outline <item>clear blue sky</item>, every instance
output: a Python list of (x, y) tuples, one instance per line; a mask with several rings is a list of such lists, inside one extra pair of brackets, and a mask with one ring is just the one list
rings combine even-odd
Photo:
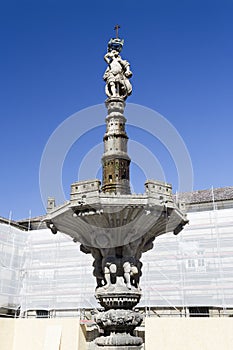
[[(0, 200), (0, 216), (8, 217), (11, 210), (14, 219), (28, 217), (30, 209), (33, 217), (44, 213), (40, 195), (38, 175), (41, 155), (48, 138), (57, 126), (70, 115), (84, 108), (101, 103), (105, 100), (104, 87), (102, 76), (105, 69), (104, 56), (108, 39), (114, 35), (113, 27), (118, 22), (121, 26), (121, 35), (125, 40), (122, 56), (130, 61), (134, 75), (132, 81), (134, 87), (133, 94), (127, 101), (149, 107), (159, 112), (174, 125), (184, 140), (191, 156), (194, 172), (194, 189), (200, 189), (233, 185), (232, 139), (233, 121), (233, 0), (210, 1), (202, 0), (169, 1), (165, 0), (137, 1), (99, 1), (5, 0), (0, 3), (0, 28), (1, 44), (0, 67), (1, 163)], [(77, 163), (81, 160), (74, 148), (64, 165), (64, 185), (68, 196), (70, 183), (76, 180)], [(83, 148), (94, 145), (102, 140), (103, 128), (97, 128), (96, 132), (85, 138)], [(144, 135), (129, 130), (129, 136), (142, 142)], [(170, 182), (177, 183), (171, 168), (171, 176), (167, 176)], [(152, 150), (159, 159), (159, 147)]]

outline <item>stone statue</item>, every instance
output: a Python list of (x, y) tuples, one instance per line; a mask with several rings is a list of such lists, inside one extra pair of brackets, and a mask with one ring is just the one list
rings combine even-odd
[(103, 287), (106, 291), (112, 286), (117, 286), (117, 277), (122, 277), (126, 288), (130, 290), (133, 288), (139, 289), (139, 280), (140, 282), (142, 264), (140, 260), (141, 256), (141, 251), (148, 243), (148, 241), (144, 241), (144, 238), (140, 238), (122, 247), (104, 248), (100, 248), (92, 247), (81, 244), (80, 249), (84, 253), (93, 255), (94, 260), (93, 265), (94, 269), (93, 273), (96, 278), (97, 284), (97, 289)]
[(115, 39), (111, 39), (108, 45), (108, 51), (104, 58), (108, 66), (104, 74), (103, 78), (106, 83), (105, 92), (108, 97), (120, 97), (126, 99), (132, 92), (132, 86), (129, 80), (133, 73), (130, 70), (130, 65), (128, 61), (122, 59), (119, 53), (121, 50), (123, 45), (123, 41), (117, 38)]
[(106, 283), (104, 287), (104, 289), (108, 289), (109, 288), (111, 284), (115, 284), (116, 283), (117, 265), (117, 260), (115, 256), (108, 256), (108, 257), (103, 259), (102, 263), (102, 267), (104, 272), (104, 276)]
[(134, 258), (130, 257), (124, 257), (120, 258), (115, 256), (107, 256), (107, 257), (103, 259), (102, 263), (104, 274), (105, 281), (106, 283), (104, 287), (104, 289), (108, 289), (111, 285), (113, 285), (117, 283), (117, 277), (123, 277), (126, 287), (130, 290), (134, 285), (135, 289), (139, 287), (139, 277), (141, 273), (136, 265), (140, 266), (141, 268), (140, 262), (136, 263)]

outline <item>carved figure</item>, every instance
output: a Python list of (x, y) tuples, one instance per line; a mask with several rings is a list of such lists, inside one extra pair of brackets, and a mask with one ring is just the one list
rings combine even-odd
[(115, 284), (116, 282), (116, 276), (117, 270), (116, 259), (114, 256), (110, 256), (105, 259), (103, 259), (102, 263), (104, 272), (104, 276), (106, 283), (104, 287), (106, 290), (111, 284)]
[(139, 280), (142, 273), (141, 272), (141, 268), (142, 264), (139, 260), (137, 266), (136, 266), (132, 264), (131, 263), (130, 277), (130, 281), (131, 285), (137, 288), (139, 287)]
[(118, 51), (116, 50), (112, 50), (106, 54), (104, 58), (108, 66), (104, 74), (103, 78), (106, 83), (105, 92), (108, 97), (114, 97), (118, 96), (125, 99), (131, 94), (132, 90), (132, 86), (130, 82), (129, 83), (129, 79), (132, 75), (132, 72), (130, 70), (130, 65), (127, 61), (122, 59)]
[(117, 282), (117, 277), (123, 277), (126, 286), (130, 291), (132, 287), (139, 288), (139, 280), (140, 282), (142, 264), (140, 261), (142, 251), (147, 250), (152, 244), (153, 240), (152, 238), (140, 237), (140, 238), (125, 245), (121, 247), (105, 248), (98, 248), (87, 246), (81, 244), (80, 249), (83, 252), (87, 254), (92, 254), (94, 260), (93, 265), (94, 269), (93, 273), (96, 278), (97, 284), (97, 288), (102, 287), (106, 290), (112, 285), (115, 285)]

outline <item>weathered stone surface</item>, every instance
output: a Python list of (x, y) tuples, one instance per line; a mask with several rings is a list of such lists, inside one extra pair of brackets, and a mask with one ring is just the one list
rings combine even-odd
[(79, 193), (79, 188), (83, 186), (81, 181), (71, 185), (78, 188), (72, 191), (72, 199), (61, 206), (55, 208), (48, 213), (45, 219), (48, 225), (52, 224), (56, 227), (58, 231), (65, 233), (83, 244), (101, 249), (122, 246), (147, 234), (148, 238), (157, 236), (166, 232), (174, 231), (180, 223), (185, 224), (186, 217), (172, 199), (172, 195), (166, 192), (166, 184), (163, 184), (164, 193), (160, 188), (159, 184), (156, 192), (157, 181), (154, 181), (155, 191), (148, 188), (144, 194), (118, 195), (107, 193), (101, 193), (95, 189), (95, 180), (90, 182), (90, 186), (94, 181), (94, 188), (93, 192), (89, 191)]
[(104, 336), (98, 337), (95, 342), (97, 345), (104, 346), (111, 346), (130, 345), (137, 346), (142, 345), (143, 341), (140, 337), (136, 337), (132, 335), (134, 329), (141, 324), (143, 318), (141, 314), (132, 310), (118, 309), (111, 309), (104, 312), (100, 312), (95, 319), (100, 329), (104, 330)]
[(108, 115), (106, 118), (106, 131), (104, 135), (104, 153), (102, 159), (102, 166), (103, 170), (102, 179), (102, 191), (109, 193), (130, 194), (129, 172), (130, 160), (127, 151), (127, 145), (128, 137), (125, 130), (125, 125), (126, 119), (123, 114), (124, 112), (125, 103), (123, 99), (119, 97), (111, 97), (105, 103), (108, 110)]
[(143, 319), (142, 315), (138, 312), (132, 311), (134, 310), (117, 309), (117, 310), (112, 309), (104, 312), (100, 312), (95, 318), (97, 325), (98, 323), (99, 327), (109, 332), (122, 332), (131, 333), (134, 329), (136, 327), (140, 325)]
[(100, 337), (95, 340), (95, 343), (100, 346), (138, 346), (142, 345), (143, 341), (142, 338), (130, 335), (131, 334), (123, 333), (112, 333), (111, 335), (104, 337), (105, 336)]
[(115, 284), (111, 284), (107, 286), (102, 287), (98, 287), (96, 290), (95, 295), (101, 305), (106, 309), (112, 309), (110, 308), (119, 309), (131, 309), (136, 306), (139, 302), (141, 297), (141, 290), (139, 286), (137, 287), (130, 285), (130, 288), (126, 286), (123, 277), (117, 277)]

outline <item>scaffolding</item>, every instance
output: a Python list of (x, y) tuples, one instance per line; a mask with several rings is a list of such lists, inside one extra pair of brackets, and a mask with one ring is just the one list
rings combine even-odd
[[(233, 208), (218, 210), (215, 206), (214, 210), (188, 213), (189, 224), (177, 237), (170, 233), (161, 236), (156, 239), (154, 249), (144, 254), (142, 259), (143, 265), (141, 284), (143, 295), (139, 307), (155, 309), (156, 308), (173, 309), (182, 313), (189, 307), (215, 307), (223, 310), (233, 308)], [(71, 238), (61, 233), (54, 235), (47, 229), (27, 231), (22, 231), (10, 225), (0, 224), (0, 308), (14, 310), (22, 315), (31, 310), (35, 310), (39, 312), (47, 311), (52, 314), (64, 311), (71, 314), (85, 308), (94, 309), (99, 307), (94, 295), (95, 287), (95, 279), (93, 275), (92, 256), (81, 253), (79, 249), (79, 244), (73, 242)]]
[(217, 210), (189, 213), (188, 216), (190, 223), (179, 235), (174, 237), (171, 233), (161, 236), (156, 240), (154, 249), (143, 256), (143, 262), (147, 267), (144, 271), (142, 278), (142, 284), (144, 287), (144, 296), (140, 304), (152, 306), (169, 307), (172, 305), (180, 308), (200, 306), (218, 307), (225, 308), (232, 308), (233, 304), (233, 213), (233, 209), (225, 209), (223, 210)]

